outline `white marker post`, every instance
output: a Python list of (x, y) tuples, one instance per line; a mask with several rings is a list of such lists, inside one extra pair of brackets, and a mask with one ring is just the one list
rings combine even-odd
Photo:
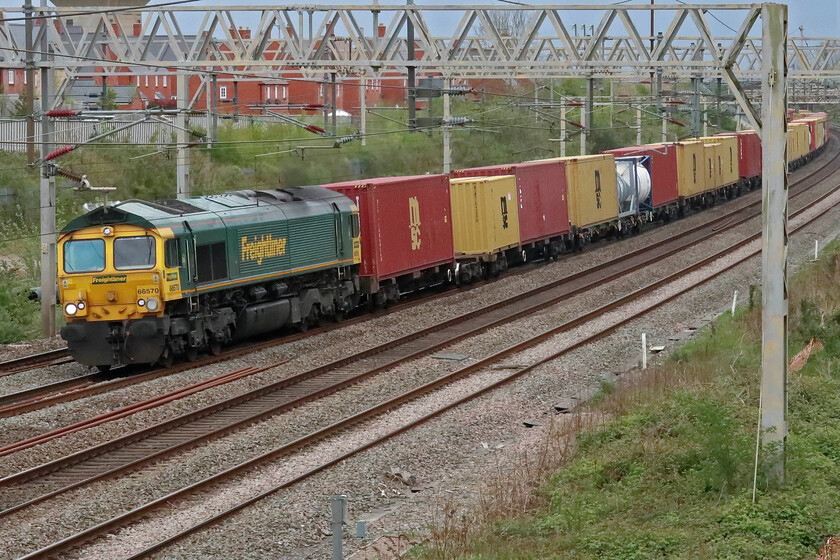
[(818, 240), (815, 240), (814, 259), (814, 261), (818, 260), (819, 242)]
[(736, 307), (738, 294), (738, 290), (735, 290), (734, 293), (731, 308), (731, 314), (734, 318), (734, 315)]
[(642, 368), (643, 370), (647, 368), (647, 352), (646, 333), (641, 333), (642, 349)]

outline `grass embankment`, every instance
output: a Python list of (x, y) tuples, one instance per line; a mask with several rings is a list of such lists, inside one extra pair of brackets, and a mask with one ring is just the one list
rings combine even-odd
[(840, 244), (832, 243), (817, 263), (808, 264), (794, 277), (791, 288), (790, 349), (792, 357), (814, 336), (826, 347), (812, 356), (803, 370), (789, 376), (789, 428), (786, 479), (782, 485), (770, 486), (759, 470), (755, 503), (752, 499), (760, 381), (760, 308), (744, 308), (721, 317), (695, 340), (672, 354), (665, 363), (651, 370), (644, 380), (622, 387), (605, 386), (588, 409), (561, 428), (559, 422), (542, 451), (521, 462), (517, 471), (501, 473), (483, 492), (480, 506), (465, 516), (444, 516), (435, 528), (434, 538), (417, 553), (420, 558), (537, 559), (793, 559), (815, 557), (825, 536), (840, 534), (840, 305)]

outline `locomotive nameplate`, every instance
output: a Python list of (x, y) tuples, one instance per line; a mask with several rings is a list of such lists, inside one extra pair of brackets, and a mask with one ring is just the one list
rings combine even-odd
[(125, 283), (128, 275), (110, 275), (108, 276), (99, 276), (93, 277), (92, 282), (93, 285), (105, 284), (120, 283)]

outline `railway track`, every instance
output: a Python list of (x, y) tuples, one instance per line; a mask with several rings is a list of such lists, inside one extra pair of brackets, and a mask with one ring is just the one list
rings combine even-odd
[[(594, 267), (575, 275), (525, 293), (517, 297), (484, 309), (457, 317), (443, 324), (388, 343), (372, 350), (372, 355), (376, 355), (395, 346), (399, 346), (418, 340), (422, 341), (436, 331), (443, 343), (427, 345), (421, 350), (428, 353), (446, 342), (446, 327), (453, 327), (471, 319), (474, 324), (463, 336), (470, 336), (512, 318), (502, 315), (502, 319), (494, 321), (492, 315), (478, 321), (478, 317), (489, 311), (496, 311), (518, 301), (540, 295), (533, 305), (526, 304), (513, 318), (521, 316), (562, 299), (582, 292), (602, 282), (608, 281), (689, 247), (719, 232), (722, 224), (733, 227), (755, 217), (758, 213), (746, 211), (756, 209), (757, 204), (748, 204), (719, 218), (683, 232), (680, 237), (662, 241), (613, 261)], [(132, 405), (75, 425), (63, 427), (8, 446), (0, 448), (0, 456), (101, 423), (121, 417), (124, 410), (142, 406), (147, 408), (153, 404), (149, 401)], [(131, 383), (161, 374), (161, 372), (152, 372), (125, 380)], [(152, 400), (161, 403), (168, 402), (168, 394)], [(579, 285), (574, 284), (592, 273), (592, 279)], [(202, 383), (205, 387), (214, 386), (215, 378)], [(558, 296), (553, 295), (550, 289), (561, 289)], [(254, 373), (280, 365), (276, 364), (267, 368), (254, 369)], [(626, 267), (610, 273), (610, 269), (616, 269), (616, 264)], [(659, 250), (656, 255), (645, 254), (652, 250)], [(192, 394), (179, 389), (175, 394)], [(316, 376), (318, 372), (306, 372)], [(327, 365), (328, 370), (335, 365)], [(352, 361), (358, 357), (349, 357)]]
[[(170, 368), (147, 371), (139, 373), (129, 370), (122, 372), (118, 370), (108, 373), (93, 373), (11, 394), (0, 396), (0, 418), (13, 416), (41, 409), (61, 403), (100, 394), (183, 371), (232, 359), (281, 344), (294, 341), (309, 335), (330, 330), (337, 326), (329, 326), (312, 330), (307, 334), (295, 334), (230, 349), (217, 356), (204, 357), (196, 361), (176, 365)], [(791, 185), (791, 198), (796, 197), (840, 169), (840, 147), (832, 140), (825, 164), (811, 171)], [(748, 194), (732, 203), (743, 202), (722, 216), (708, 222), (714, 225), (716, 232), (732, 227), (732, 223), (744, 209), (760, 207), (760, 200), (751, 200), (752, 195)], [(408, 300), (379, 313), (379, 315), (396, 312), (408, 306), (415, 305), (417, 301)], [(377, 316), (368, 314), (350, 318), (344, 324), (351, 324)], [(442, 297), (448, 294), (448, 290), (432, 297)], [(477, 283), (467, 288), (472, 289), (486, 283)], [(430, 298), (422, 297), (417, 300), (425, 303)], [(688, 233), (704, 226), (693, 228)]]
[[(479, 371), (511, 355), (522, 351), (559, 333), (570, 330), (604, 315), (702, 269), (722, 257), (728, 256), (759, 238), (760, 234), (748, 235), (726, 248), (683, 269), (651, 283), (602, 306), (582, 314), (563, 324), (535, 335), (481, 360), (444, 375), (439, 378), (311, 433), (174, 492), (158, 498), (25, 556), (26, 559), (44, 558), (85, 542), (139, 520), (165, 504), (170, 508), (186, 497), (200, 497), (202, 490), (210, 490), (238, 475), (268, 461), (287, 456), (397, 408), (406, 403), (428, 395), (466, 376)], [(582, 339), (574, 342), (546, 357), (518, 370), (502, 374), (493, 382), (464, 396), (442, 403), (433, 411), (410, 421), (347, 452), (315, 465), (305, 472), (220, 512), (212, 514), (204, 520), (133, 555), (132, 559), (145, 557), (209, 525), (231, 516), (242, 509), (267, 496), (294, 485), (331, 466), (417, 426), (451, 409), (514, 380), (537, 367), (607, 335), (618, 328), (718, 276), (760, 253), (759, 247), (748, 252), (700, 278), (693, 279), (690, 284), (658, 297), (654, 305), (645, 305), (644, 309), (630, 313)], [(839, 184), (834, 190), (819, 197), (792, 215), (797, 217), (826, 200), (825, 208), (817, 208), (812, 216), (792, 229), (792, 234), (820, 217), (837, 204)]]
[[(93, 373), (29, 389), (11, 394), (0, 396), (0, 418), (13, 416), (41, 409), (61, 403), (104, 393), (197, 367), (201, 367), (232, 359), (281, 344), (294, 341), (309, 335), (332, 330), (335, 325), (312, 330), (307, 334), (294, 334), (229, 349), (217, 356), (208, 356), (193, 362), (178, 364), (170, 368), (150, 370), (138, 373), (130, 368), (124, 371), (119, 369), (109, 373)], [(832, 138), (824, 165), (812, 170), (791, 185), (790, 198), (795, 198), (840, 169), (840, 145)], [(753, 209), (761, 207), (757, 194), (748, 194), (733, 202), (736, 206), (725, 214), (708, 222), (716, 233), (731, 227), (745, 209)], [(429, 301), (429, 297), (422, 297), (415, 300), (409, 300), (373, 315), (368, 314), (350, 318), (344, 324), (351, 324), (384, 314), (396, 312), (419, 301), (424, 302)], [(703, 224), (683, 233), (687, 235), (707, 225)], [(432, 297), (442, 297), (449, 294), (448, 290)], [(467, 288), (473, 289), (485, 283), (477, 283)]]
[(66, 347), (58, 349), (52, 350), (8, 360), (0, 362), (0, 377), (2, 377), (31, 370), (36, 368), (73, 362)]
[[(619, 263), (604, 264), (550, 284), (537, 293), (529, 292), (510, 302), (493, 306), (485, 313), (473, 312), (446, 323), (397, 340), (357, 356), (336, 362), (173, 420), (18, 474), (0, 481), (0, 486), (17, 488), (17, 503), (7, 507), (0, 515), (6, 515), (92, 481), (137, 468), (210, 438), (217, 437), (262, 418), (280, 413), (353, 384), (364, 378), (496, 325), (545, 307), (691, 246), (715, 234), (715, 225), (711, 223), (686, 232), (677, 240), (665, 240), (629, 255)], [(756, 236), (751, 236), (718, 254), (616, 301), (494, 356), (497, 360), (559, 332), (572, 328), (663, 285), (753, 240)], [(282, 448), (286, 453), (316, 440), (308, 437)], [(489, 362), (485, 360), (458, 371), (464, 375)], [(825, 199), (836, 191), (831, 191), (808, 204), (798, 214)], [(745, 212), (733, 225), (755, 218), (755, 213)], [(228, 476), (240, 471), (230, 469), (209, 479), (216, 482), (218, 476)], [(246, 461), (241, 468), (249, 468), (255, 463)], [(255, 458), (260, 462), (277, 456)], [(114, 521), (110, 528), (118, 526), (121, 521)], [(188, 492), (196, 488), (190, 487), (182, 491)]]

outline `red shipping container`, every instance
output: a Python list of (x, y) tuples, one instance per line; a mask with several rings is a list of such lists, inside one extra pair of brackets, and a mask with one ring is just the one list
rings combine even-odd
[(355, 202), (359, 209), (361, 228), (361, 256), (360, 275), (374, 278), (377, 282), (455, 262), (448, 175), (437, 174), (416, 176), (378, 178), (323, 185), (327, 188), (341, 193)]
[(567, 190), (565, 170), (561, 161), (555, 160), (543, 160), (537, 161), (457, 170), (452, 172), (453, 178), (511, 175), (516, 176), (519, 210), (520, 242), (524, 244), (566, 235), (570, 229), (567, 202)]
[(737, 136), (738, 140), (739, 175), (741, 179), (750, 179), (761, 175), (761, 162), (762, 154), (760, 137), (753, 129), (744, 131), (720, 133), (719, 136)]
[(677, 201), (679, 197), (678, 190), (678, 174), (677, 149), (673, 144), (651, 144), (642, 146), (634, 146), (609, 150), (602, 153), (613, 154), (615, 158), (623, 157), (646, 156), (650, 157), (650, 170), (652, 186), (651, 203), (654, 208)]

